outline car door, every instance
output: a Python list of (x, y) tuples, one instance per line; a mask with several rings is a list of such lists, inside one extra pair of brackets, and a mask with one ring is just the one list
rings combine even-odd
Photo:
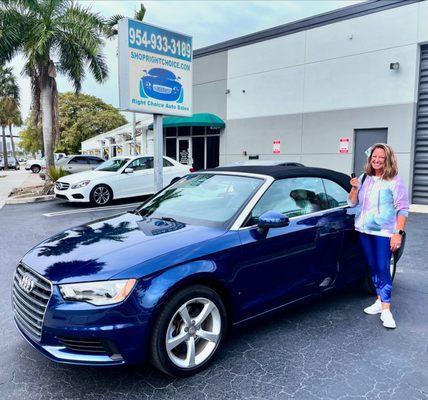
[(121, 185), (124, 197), (131, 197), (144, 195), (154, 192), (153, 158), (154, 157), (140, 157), (134, 160), (125, 168), (131, 168), (135, 172), (126, 174), (123, 170), (121, 178)]
[[(244, 314), (254, 315), (300, 298), (308, 296), (314, 293), (319, 279), (316, 268), (319, 263), (319, 240), (321, 234), (324, 203), (318, 194), (324, 194), (324, 189), (321, 178), (302, 178), (298, 177), (279, 180), (274, 182), (254, 207), (243, 228), (239, 230), (242, 246), (243, 261), (237, 273), (239, 283)], [(259, 235), (257, 228), (257, 221), (259, 216), (270, 210), (279, 211), (290, 218), (290, 223), (287, 227), (269, 229), (267, 236)]]
[(338, 266), (340, 283), (346, 283), (362, 277), (366, 273), (365, 266), (364, 258), (358, 237), (354, 227), (355, 208), (351, 208), (347, 206), (348, 192), (335, 182), (331, 181), (327, 179), (323, 179), (325, 187), (327, 198), (330, 203), (330, 218), (334, 218), (335, 223), (340, 230), (340, 239), (337, 243), (338, 253)]
[(82, 156), (73, 156), (68, 162), (65, 166), (65, 168), (68, 172), (73, 173), (83, 172), (89, 168), (89, 166), (87, 158)]
[(182, 168), (177, 168), (174, 164), (165, 158), (163, 158), (163, 185), (164, 187), (169, 185), (173, 179), (177, 177), (181, 177), (185, 175), (181, 169)]
[(104, 162), (104, 160), (100, 158), (91, 156), (93, 157), (86, 157), (88, 158), (89, 168), (91, 170), (93, 170), (103, 162)]

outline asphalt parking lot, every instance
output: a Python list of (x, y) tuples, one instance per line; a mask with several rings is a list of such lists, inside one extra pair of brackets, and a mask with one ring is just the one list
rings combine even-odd
[(66, 228), (134, 208), (133, 203), (116, 203), (112, 209), (96, 209), (54, 201), (39, 204), (7, 205), (0, 210), (0, 288), (5, 300), (0, 303), (0, 396), (1, 400), (27, 398), (32, 400), (45, 399), (193, 399), (407, 399), (428, 399), (428, 265), (428, 214), (411, 214), (408, 223), (408, 242), (397, 272), (393, 297), (393, 306), (398, 328), (390, 331), (383, 328), (377, 316), (366, 316), (362, 311), (372, 300), (357, 287), (352, 287), (237, 328), (232, 332), (223, 350), (209, 369), (189, 379), (175, 379), (167, 377), (149, 366), (136, 366), (113, 368), (97, 368), (66, 366), (54, 363), (41, 356), (22, 339), (13, 324), (10, 297), (10, 283), (16, 264), (26, 251), (43, 239)]

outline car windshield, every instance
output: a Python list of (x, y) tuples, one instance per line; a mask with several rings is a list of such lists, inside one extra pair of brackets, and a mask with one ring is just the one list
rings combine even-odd
[(115, 172), (117, 171), (125, 165), (130, 159), (128, 158), (116, 158), (105, 161), (101, 164), (94, 170), (98, 171), (102, 171)]
[(180, 222), (198, 225), (220, 227), (226, 227), (238, 212), (242, 209), (262, 183), (263, 179), (248, 177), (217, 174), (191, 174), (161, 192), (142, 205), (136, 212), (145, 217), (160, 218), (172, 218)]

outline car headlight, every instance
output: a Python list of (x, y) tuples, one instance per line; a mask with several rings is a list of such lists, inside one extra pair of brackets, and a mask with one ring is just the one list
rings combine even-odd
[(85, 181), (81, 181), (71, 186), (72, 190), (73, 189), (81, 188), (87, 186), (90, 182), (90, 180), (83, 180)]
[(96, 305), (109, 305), (119, 303), (126, 299), (131, 292), (135, 285), (137, 279), (128, 279), (126, 280), (116, 280), (106, 281), (90, 282), (60, 285), (59, 287), (64, 300), (87, 302)]

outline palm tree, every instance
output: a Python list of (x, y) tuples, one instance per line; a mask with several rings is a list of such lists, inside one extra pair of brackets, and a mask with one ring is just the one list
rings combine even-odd
[[(8, 161), (6, 142), (6, 126), (8, 126), (14, 114), (19, 113), (19, 88), (16, 82), (16, 80), (12, 72), (12, 68), (6, 68), (0, 65), (0, 124), (2, 128), (2, 141), (3, 149), (4, 169), (8, 170)], [(11, 141), (15, 159), (16, 157), (14, 147), (13, 138), (11, 134)]]
[(17, 104), (13, 111), (9, 114), (8, 122), (10, 138), (12, 148), (13, 158), (14, 156), (16, 162), (18, 162), (15, 145), (13, 137), (12, 126), (15, 126), (20, 127), (23, 123), (21, 113), (18, 106)]
[(69, 0), (2, 0), (0, 7), (0, 62), (10, 61), (18, 53), (22, 53), (26, 61), (24, 71), (31, 78), (34, 119), (36, 127), (41, 117), (45, 153), (47, 168), (54, 165), (53, 148), (59, 138), (58, 119), (58, 94), (56, 80), (57, 72), (65, 74), (73, 83), (76, 92), (80, 91), (87, 66), (97, 82), (104, 82), (108, 74), (108, 69), (101, 50), (104, 44), (103, 37), (108, 35), (111, 31), (105, 20), (99, 15)]

